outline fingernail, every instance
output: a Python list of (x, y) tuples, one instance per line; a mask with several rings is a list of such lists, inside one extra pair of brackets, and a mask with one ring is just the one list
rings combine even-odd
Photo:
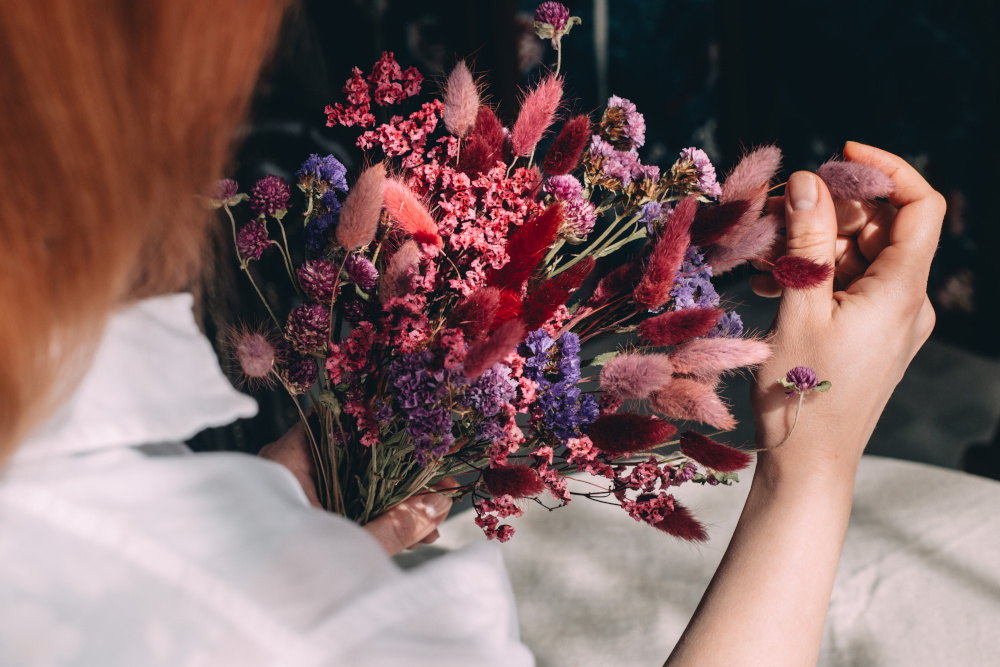
[(797, 211), (810, 210), (815, 208), (818, 200), (818, 188), (813, 175), (805, 172), (796, 172), (789, 179), (787, 189), (787, 195), (791, 205), (792, 210)]
[(452, 499), (440, 493), (428, 493), (423, 498), (422, 507), (430, 519), (435, 519), (446, 513), (452, 506)]

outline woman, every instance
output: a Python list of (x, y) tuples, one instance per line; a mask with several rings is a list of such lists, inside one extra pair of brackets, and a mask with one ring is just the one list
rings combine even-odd
[[(4, 196), (0, 198), (0, 301), (7, 310), (0, 323), (0, 507), (0, 664), (286, 664), (528, 665), (533, 659), (517, 639), (513, 607), (497, 551), (481, 544), (404, 575), (384, 556), (433, 536), (449, 505), (440, 495), (417, 498), (364, 530), (311, 508), (293, 434), (269, 451), (289, 467), (233, 454), (182, 456), (173, 444), (199, 429), (252, 413), (254, 407), (228, 387), (190, 315), (191, 297), (174, 293), (195, 282), (206, 221), (187, 196), (220, 175), (264, 58), (278, 33), (283, 2), (90, 2), (55, 0), (0, 5), (0, 54)], [(812, 365), (835, 386), (786, 445), (760, 457), (750, 499), (723, 564), (670, 664), (806, 664), (814, 662), (850, 505), (856, 463), (888, 395), (934, 323), (923, 289), (944, 210), (941, 200), (905, 162), (875, 149), (849, 143), (845, 156), (878, 165), (899, 185), (890, 206), (834, 208), (825, 187), (812, 174), (794, 174), (787, 189), (788, 252), (838, 264), (837, 286), (784, 296), (776, 328), (777, 353), (759, 377), (778, 377), (793, 365)], [(755, 394), (760, 446), (779, 442), (789, 426), (790, 408), (775, 388), (762, 383)]]

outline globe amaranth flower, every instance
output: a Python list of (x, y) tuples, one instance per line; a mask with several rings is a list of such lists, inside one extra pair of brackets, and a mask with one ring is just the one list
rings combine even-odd
[(315, 358), (301, 353), (294, 349), (288, 341), (282, 339), (275, 347), (277, 361), (279, 365), (279, 375), (293, 395), (309, 391), (318, 378), (319, 370)]
[(288, 183), (282, 178), (274, 175), (267, 175), (256, 182), (251, 191), (249, 199), (251, 208), (258, 214), (276, 215), (287, 209), (289, 204), (290, 190)]
[(626, 151), (644, 146), (645, 141), (645, 133), (646, 127), (644, 118), (633, 103), (626, 99), (618, 96), (611, 96), (608, 100), (607, 106), (599, 126), (599, 134), (619, 151)]
[(542, 188), (558, 200), (566, 202), (563, 209), (563, 222), (559, 230), (560, 237), (572, 244), (582, 243), (592, 231), (597, 219), (596, 208), (591, 202), (583, 197), (583, 185), (573, 176), (568, 174), (550, 177)]
[(306, 354), (316, 351), (326, 346), (330, 332), (331, 320), (329, 307), (319, 304), (306, 304), (295, 309), (290, 313), (285, 330), (285, 335), (287, 339), (297, 351)]
[(707, 155), (703, 150), (695, 147), (689, 147), (681, 151), (679, 164), (692, 171), (696, 179), (696, 186), (705, 196), (716, 198), (721, 194), (721, 186), (717, 181), (717, 177), (715, 169)]
[(250, 259), (259, 260), (264, 251), (269, 247), (270, 242), (265, 225), (258, 221), (251, 221), (241, 227), (236, 236), (236, 245), (240, 255), (245, 260)]
[(559, 2), (548, 1), (542, 3), (536, 8), (534, 18), (534, 28), (537, 35), (543, 39), (551, 39), (553, 48), (559, 48), (561, 37), (569, 33), (573, 26), (581, 23), (580, 18), (571, 16), (567, 6)]
[(786, 381), (793, 385), (797, 391), (802, 392), (813, 388), (818, 385), (818, 379), (814, 370), (808, 367), (803, 366), (799, 366), (790, 370), (786, 375)]
[(674, 301), (676, 309), (693, 308), (709, 308), (717, 306), (720, 302), (720, 298), (711, 281), (712, 273), (712, 267), (706, 265), (703, 254), (698, 246), (691, 245), (687, 250), (675, 284), (671, 290), (670, 295)]
[(346, 167), (332, 155), (321, 157), (317, 154), (312, 154), (305, 161), (296, 175), (305, 185), (312, 185), (312, 181), (321, 181), (327, 184), (330, 188), (344, 192), (348, 192), (348, 186), (346, 178)]
[(599, 404), (596, 398), (590, 394), (584, 394), (577, 385), (580, 379), (579, 337), (571, 333), (563, 333), (556, 343), (542, 329), (529, 334), (526, 344), (527, 351), (523, 375), (538, 384), (536, 405), (537, 411), (534, 424), (539, 431), (550, 434), (564, 443), (571, 438), (580, 437), (583, 430), (599, 416)]
[(363, 290), (367, 292), (371, 291), (376, 285), (379, 278), (379, 272), (373, 263), (368, 258), (352, 252), (348, 257), (345, 263), (344, 267), (350, 280)]
[(245, 198), (247, 195), (239, 195), (237, 182), (231, 179), (223, 179), (215, 182), (206, 195), (208, 208), (216, 209), (226, 206), (234, 206)]
[(338, 272), (337, 267), (332, 261), (325, 259), (317, 259), (304, 262), (297, 271), (298, 279), (304, 293), (310, 298), (329, 307), (332, 301)]

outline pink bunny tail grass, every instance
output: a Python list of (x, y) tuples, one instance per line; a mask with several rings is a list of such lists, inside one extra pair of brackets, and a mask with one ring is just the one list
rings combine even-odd
[(437, 224), (424, 205), (410, 188), (403, 183), (395, 179), (386, 179), (384, 193), (385, 204), (387, 213), (394, 223), (416, 241), (422, 244), (443, 247), (443, 242), (437, 231)]
[(462, 329), (466, 341), (475, 342), (487, 334), (496, 316), (500, 303), (501, 295), (499, 289), (494, 287), (480, 287), (457, 304), (449, 319), (450, 326)]
[(618, 413), (600, 416), (586, 430), (586, 434), (597, 448), (606, 453), (615, 456), (622, 456), (653, 449), (666, 443), (676, 432), (676, 428), (673, 424), (654, 417), (629, 413)]
[(743, 219), (750, 209), (753, 201), (743, 199), (704, 208), (698, 212), (692, 225), (692, 244), (704, 247), (715, 243), (722, 238)]
[(726, 203), (743, 199), (753, 199), (761, 186), (765, 186), (765, 190), (774, 176), (780, 168), (782, 160), (782, 153), (776, 146), (770, 145), (756, 149), (745, 156), (729, 174), (722, 186), (722, 193), (719, 199), (720, 203)]
[(586, 306), (595, 308), (605, 305), (615, 298), (620, 296), (626, 292), (633, 292), (641, 276), (641, 265), (638, 261), (634, 261), (616, 268), (599, 281), (593, 293), (586, 302)]
[(887, 196), (895, 189), (895, 183), (881, 171), (874, 167), (862, 163), (836, 160), (830, 160), (818, 168), (817, 174), (826, 184), (833, 198), (845, 200), (869, 200)]
[(569, 173), (575, 169), (579, 162), (582, 154), (591, 137), (590, 127), (591, 129), (590, 119), (585, 115), (578, 115), (565, 123), (563, 128), (546, 153), (543, 164), (545, 171), (549, 176), (562, 175)]
[(694, 379), (676, 377), (662, 391), (654, 392), (650, 397), (650, 405), (656, 411), (670, 418), (704, 423), (722, 430), (732, 430), (737, 422), (716, 394), (713, 387)]
[(553, 75), (549, 75), (540, 81), (536, 87), (525, 97), (518, 116), (511, 133), (512, 148), (515, 155), (523, 157), (530, 155), (541, 138), (552, 123), (562, 96), (562, 79)]
[(465, 357), (463, 371), (466, 376), (472, 379), (476, 378), (495, 364), (501, 361), (519, 344), (525, 339), (526, 329), (524, 323), (519, 320), (511, 320), (498, 326), (490, 336), (475, 343), (469, 347)]
[(574, 291), (580, 287), (593, 269), (596, 262), (593, 258), (588, 256), (566, 271), (553, 278), (542, 283), (528, 298), (524, 306), (523, 319), (528, 331), (533, 331), (539, 328), (548, 321), (560, 306), (565, 304)]
[(646, 342), (656, 346), (666, 346), (675, 345), (684, 341), (707, 335), (716, 324), (723, 313), (719, 308), (686, 308), (658, 315), (644, 321), (639, 326), (639, 334)]
[(768, 359), (771, 353), (771, 345), (762, 339), (750, 338), (707, 338), (689, 341), (680, 345), (669, 354), (675, 373), (692, 376), (704, 380), (712, 380), (722, 373), (738, 368), (757, 365)]
[(673, 367), (668, 356), (664, 354), (650, 354), (646, 355), (623, 353), (609, 360), (603, 367), (600, 374), (600, 385), (603, 391), (619, 399), (645, 399), (652, 393), (664, 387), (672, 380)]
[(232, 352), (232, 357), (238, 364), (241, 372), (240, 377), (240, 382), (252, 387), (265, 386), (271, 385), (276, 379), (274, 372), (277, 354), (275, 345), (265, 329), (261, 328), (252, 329), (246, 326), (238, 328), (230, 329), (227, 335), (227, 341)]
[(687, 431), (680, 436), (680, 451), (686, 456), (707, 468), (721, 472), (735, 472), (747, 468), (753, 460), (752, 454), (715, 441), (699, 433), (692, 431)]
[(546, 489), (544, 482), (535, 470), (525, 465), (516, 464), (514, 465), (501, 465), (485, 469), (482, 474), (482, 479), (487, 491), (494, 497), (508, 495), (515, 499), (538, 496)]
[(374, 238), (381, 216), (386, 178), (384, 164), (377, 163), (362, 171), (343, 204), (336, 232), (337, 243), (350, 252), (370, 243)]
[(414, 240), (407, 240), (390, 259), (387, 267), (383, 274), (379, 292), (380, 302), (386, 303), (393, 298), (405, 296), (411, 291), (412, 278), (411, 271), (416, 269), (420, 260), (420, 248)]
[[(646, 264), (645, 270), (633, 293), (633, 300), (640, 306), (650, 309), (661, 308), (670, 298), (670, 292), (673, 287), (677, 273), (691, 240), (689, 229), (693, 216), (693, 207), (685, 205), (694, 197), (689, 197), (678, 204), (659, 240), (654, 247)], [(683, 217), (675, 221), (679, 210)], [(682, 207), (691, 209), (690, 215), (686, 210), (681, 211)]]
[(833, 266), (828, 264), (821, 264), (804, 257), (786, 255), (779, 258), (775, 263), (772, 269), (772, 274), (776, 282), (782, 287), (788, 289), (810, 289), (821, 285), (833, 275)]
[(476, 117), (474, 127), (463, 143), (460, 156), (459, 167), (466, 174), (476, 176), (493, 168), (496, 164), (504, 159), (504, 145), (505, 139), (504, 128), (492, 109), (486, 105), (480, 105)]
[(472, 75), (464, 60), (460, 60), (456, 65), (447, 79), (443, 96), (443, 119), (446, 129), (453, 135), (459, 138), (463, 138), (471, 131), (475, 124), (480, 103), (479, 91)]
[(767, 256), (779, 238), (779, 231), (784, 225), (783, 216), (768, 214), (758, 219), (749, 229), (744, 237), (731, 246), (714, 245), (706, 254), (706, 262), (713, 268), (713, 275), (720, 275), (737, 267), (746, 262), (748, 258), (758, 258)]
[(674, 537), (688, 541), (703, 543), (708, 541), (708, 534), (704, 526), (696, 520), (690, 511), (677, 500), (673, 498), (673, 511), (657, 523), (653, 527)]
[(488, 277), (488, 285), (519, 292), (524, 283), (537, 266), (553, 243), (563, 222), (563, 202), (555, 202), (538, 215), (529, 220), (514, 232), (507, 244), (507, 251), (510, 258), (509, 262), (498, 270), (494, 269)]

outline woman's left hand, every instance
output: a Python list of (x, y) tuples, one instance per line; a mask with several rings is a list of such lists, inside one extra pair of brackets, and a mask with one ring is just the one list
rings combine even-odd
[[(430, 544), (439, 536), (437, 528), (447, 517), (452, 505), (452, 498), (437, 492), (426, 492), (414, 496), (396, 506), (367, 524), (363, 526), (381, 545), (390, 556), (422, 544)], [(302, 424), (297, 424), (276, 442), (267, 445), (260, 450), (259, 455), (286, 467), (300, 484), (311, 505), (322, 509), (315, 487), (313, 461)], [(457, 482), (452, 478), (446, 478), (436, 486), (439, 491), (458, 487)]]

